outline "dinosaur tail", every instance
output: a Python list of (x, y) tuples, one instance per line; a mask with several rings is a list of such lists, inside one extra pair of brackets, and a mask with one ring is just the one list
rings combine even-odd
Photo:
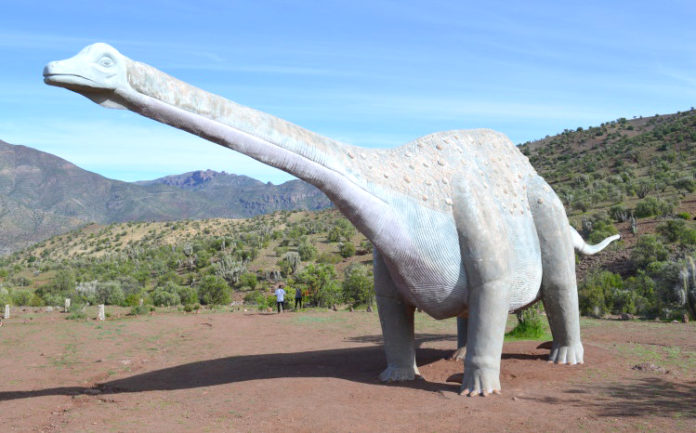
[(572, 227), (570, 227), (573, 244), (576, 250), (585, 255), (592, 255), (597, 253), (601, 251), (605, 248), (612, 242), (620, 238), (620, 235), (614, 235), (607, 238), (602, 241), (598, 244), (594, 245), (590, 245), (586, 243), (577, 231)]

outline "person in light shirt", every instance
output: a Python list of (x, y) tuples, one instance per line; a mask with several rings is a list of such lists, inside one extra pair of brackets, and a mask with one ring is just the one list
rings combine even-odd
[(282, 313), (283, 311), (284, 304), (284, 300), (286, 293), (284, 289), (282, 284), (276, 289), (275, 294), (277, 301), (277, 308), (278, 314)]

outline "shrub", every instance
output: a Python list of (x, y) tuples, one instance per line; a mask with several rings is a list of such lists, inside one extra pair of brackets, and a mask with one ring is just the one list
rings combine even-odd
[(301, 261), (310, 261), (315, 258), (317, 254), (317, 250), (312, 244), (307, 241), (303, 241), (298, 247), (298, 251)]
[(680, 218), (684, 220), (689, 220), (691, 219), (691, 215), (687, 212), (680, 212), (676, 214), (676, 217)]
[(197, 303), (199, 299), (198, 293), (194, 287), (186, 286), (179, 286), (177, 294), (179, 295), (180, 301), (184, 305)]
[(581, 314), (586, 315), (600, 316), (613, 310), (612, 298), (613, 294), (618, 290), (623, 288), (623, 282), (620, 276), (607, 271), (594, 271), (587, 275), (578, 289), (580, 310)]
[(656, 231), (661, 235), (669, 242), (676, 242), (680, 237), (682, 233), (686, 229), (686, 225), (684, 220), (679, 219), (677, 220), (670, 220), (664, 223), (657, 226)]
[(88, 318), (84, 310), (85, 306), (81, 304), (75, 303), (76, 304), (71, 304), (70, 308), (68, 312), (69, 313), (66, 317), (67, 320), (82, 320)]
[(537, 340), (542, 339), (546, 337), (546, 329), (544, 324), (544, 320), (540, 312), (539, 304), (536, 304), (522, 311), (517, 313), (518, 324), (509, 332), (505, 336), (514, 339)]
[(12, 303), (11, 298), (11, 296), (9, 290), (3, 287), (0, 287), (0, 308), (4, 308), (4, 305)]
[(94, 296), (94, 303), (98, 304), (121, 305), (125, 304), (125, 296), (119, 282), (115, 281), (108, 281), (106, 282), (99, 282), (97, 284)]
[(226, 281), (223, 279), (214, 275), (207, 275), (200, 281), (198, 292), (200, 302), (205, 305), (221, 305), (230, 303), (230, 289)]
[(623, 222), (629, 219), (630, 213), (623, 205), (619, 204), (611, 207), (608, 213), (615, 222)]
[(294, 274), (298, 270), (301, 261), (300, 256), (297, 252), (290, 251), (284, 254), (281, 259), (276, 263), (280, 268), (283, 275), (288, 276)]
[(137, 305), (132, 307), (129, 314), (132, 315), (142, 315), (146, 314), (150, 312), (150, 307), (147, 305)]
[(316, 265), (310, 264), (294, 277), (294, 284), (301, 287), (303, 291), (307, 294), (312, 303), (317, 306), (331, 306), (341, 301), (341, 288), (335, 280), (336, 274), (333, 266), (320, 264)]
[(258, 279), (256, 274), (254, 273), (249, 272), (240, 276), (239, 282), (239, 286), (242, 287), (246, 287), (252, 290), (254, 290), (258, 284)]
[(663, 261), (668, 258), (668, 251), (660, 241), (658, 238), (653, 235), (643, 235), (638, 240), (631, 254), (630, 258), (635, 268), (643, 268), (652, 262)]
[(11, 294), (12, 305), (13, 304), (17, 306), (29, 306), (31, 300), (33, 296), (32, 292), (28, 290), (14, 290)]
[(153, 291), (151, 295), (154, 306), (172, 306), (179, 305), (180, 299), (178, 293), (174, 292), (169, 292), (162, 288), (159, 288)]
[(368, 268), (358, 263), (353, 263), (344, 270), (343, 293), (344, 299), (354, 305), (364, 304), (371, 305), (374, 298), (374, 281)]
[(340, 244), (339, 248), (340, 254), (343, 258), (347, 258), (351, 257), (355, 255), (355, 247), (353, 243), (347, 241)]
[(657, 199), (653, 197), (648, 197), (638, 202), (634, 212), (636, 217), (641, 218), (655, 216), (667, 215), (671, 213), (674, 206), (662, 200)]

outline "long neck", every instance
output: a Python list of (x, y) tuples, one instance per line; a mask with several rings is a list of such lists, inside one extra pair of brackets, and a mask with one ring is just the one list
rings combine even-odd
[[(399, 240), (403, 235), (399, 221), (387, 204), (353, 182), (338, 165), (345, 156), (337, 157), (338, 144), (269, 115), (252, 110), (187, 85), (177, 80), (172, 79), (151, 90), (137, 90), (127, 87), (120, 88), (115, 91), (115, 99), (131, 111), (186, 131), (249, 156), (259, 161), (290, 173), (312, 184), (324, 192), (349, 219), (374, 243), (389, 248), (400, 244)], [(138, 77), (133, 80), (142, 83), (153, 83), (146, 77)], [(280, 138), (287, 130), (292, 130), (292, 138)], [(192, 101), (199, 101), (204, 110), (196, 110)], [(255, 115), (260, 123), (257, 133)], [(297, 140), (296, 136), (305, 137), (306, 141)], [(239, 114), (241, 118), (235, 120), (233, 113)], [(157, 71), (149, 66), (149, 71)], [(170, 92), (175, 95), (165, 97)]]
[[(134, 91), (188, 112), (208, 118), (265, 141), (345, 175), (345, 168), (340, 163), (347, 154), (356, 152), (355, 147), (328, 138), (266, 113), (241, 105), (178, 80), (148, 65), (130, 60), (128, 67), (128, 82)], [(297, 175), (283, 166), (276, 167)]]

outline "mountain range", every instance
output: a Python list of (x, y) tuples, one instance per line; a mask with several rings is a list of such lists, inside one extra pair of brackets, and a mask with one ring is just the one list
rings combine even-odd
[(132, 183), (109, 179), (81, 168), (57, 156), (25, 146), (10, 144), (0, 140), (0, 255), (8, 254), (36, 242), (92, 222), (100, 224), (129, 221), (157, 221), (221, 217), (226, 218), (244, 218), (275, 211), (300, 209), (313, 210), (329, 207), (331, 203), (321, 191), (301, 180), (292, 180), (279, 185), (264, 183), (248, 177), (208, 170), (191, 172), (153, 180)]

